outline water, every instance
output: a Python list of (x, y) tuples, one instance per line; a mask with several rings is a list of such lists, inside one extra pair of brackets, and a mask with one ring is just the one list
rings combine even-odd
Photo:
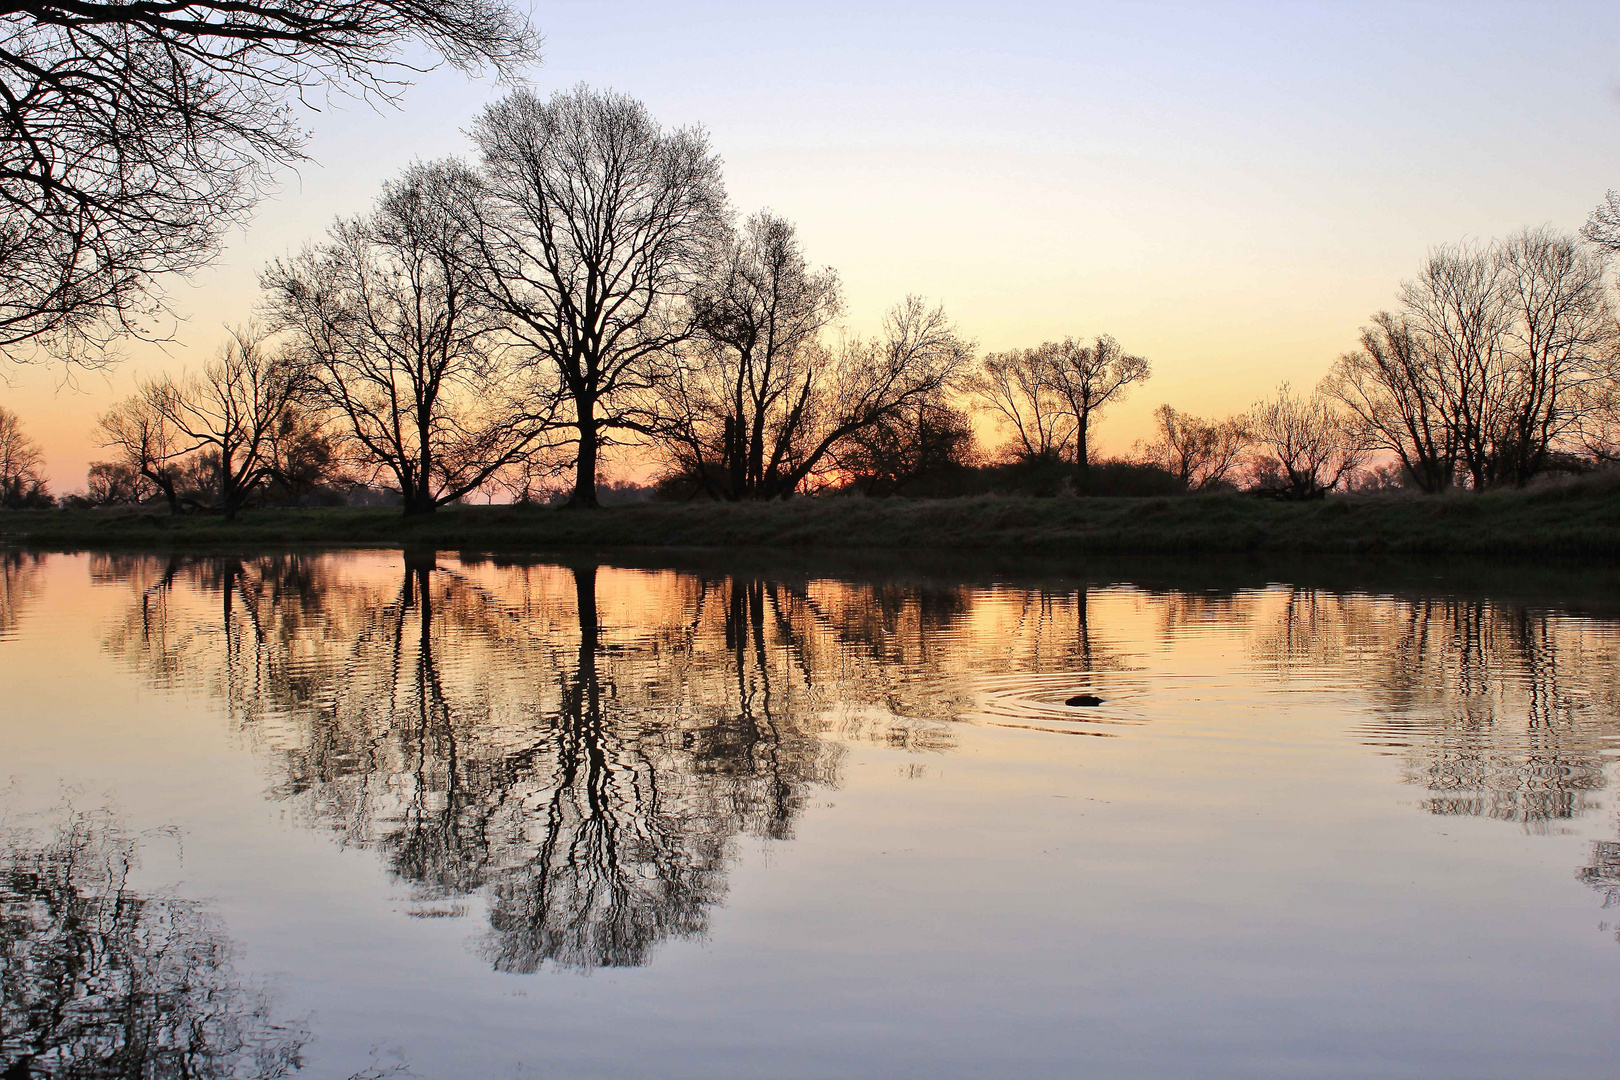
[[(0, 554), (0, 1057), (15, 1076), (387, 1077), (1609, 1076), (1620, 1045), (1620, 827), (1612, 800), (1620, 741), (1620, 625), (1608, 576), (1426, 570), (1176, 566), (1004, 569), (715, 560), (665, 567), (365, 552), (231, 557)], [(1079, 692), (1105, 699), (1095, 709), (1065, 706)]]

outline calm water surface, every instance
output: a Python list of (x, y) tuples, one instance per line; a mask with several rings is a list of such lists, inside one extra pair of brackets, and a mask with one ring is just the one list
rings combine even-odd
[[(1196, 567), (1029, 577), (530, 562), (364, 552), (240, 557), (0, 554), (0, 1055), (5, 1077), (752, 1077), (1233, 1076), (1588, 1077), (1613, 1075), (1620, 1056), (1620, 835), (1611, 794), (1620, 778), (1620, 631), (1574, 580), (1563, 597), (1524, 599), (1518, 585), (1308, 588), (1241, 574), (1208, 588)], [(1093, 710), (1065, 706), (1079, 692), (1105, 699)]]

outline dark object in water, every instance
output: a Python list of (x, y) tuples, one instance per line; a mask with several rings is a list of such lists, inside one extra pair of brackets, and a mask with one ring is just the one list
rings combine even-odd
[(1076, 707), (1093, 707), (1103, 704), (1103, 699), (1094, 695), (1086, 694), (1082, 694), (1068, 698), (1065, 703), (1067, 706)]

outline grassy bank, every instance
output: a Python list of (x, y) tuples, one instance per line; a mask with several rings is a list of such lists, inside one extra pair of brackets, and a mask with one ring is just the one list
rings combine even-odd
[(642, 546), (716, 548), (968, 550), (1030, 555), (1264, 553), (1410, 554), (1506, 557), (1620, 558), (1620, 488), (1596, 482), (1534, 491), (1424, 498), (1395, 495), (1343, 497), (1299, 505), (1233, 495), (1135, 499), (1044, 499), (983, 497), (946, 500), (805, 499), (761, 505), (643, 503), (588, 512), (509, 506), (454, 507), (414, 521), (386, 509), (265, 509), (246, 512), (233, 524), (208, 514), (178, 517), (132, 509), (0, 512), (0, 540), (48, 548), (256, 546), (314, 544), (508, 551)]

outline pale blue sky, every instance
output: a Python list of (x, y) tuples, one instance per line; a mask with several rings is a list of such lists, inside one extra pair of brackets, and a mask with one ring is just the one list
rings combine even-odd
[[(911, 291), (938, 299), (986, 349), (1106, 331), (1155, 362), (1156, 375), (1099, 430), (1104, 450), (1125, 450), (1161, 401), (1208, 414), (1242, 409), (1285, 377), (1312, 385), (1432, 244), (1546, 223), (1574, 230), (1620, 176), (1620, 17), (1609, 4), (792, 4), (544, 3), (534, 13), (547, 38), (546, 61), (531, 77), (541, 91), (582, 81), (640, 96), (666, 124), (703, 123), (723, 157), (733, 201), (742, 213), (767, 205), (800, 223), (809, 255), (843, 274), (854, 330), (870, 329), (885, 306)], [(319, 234), (334, 214), (363, 210), (381, 183), (414, 159), (462, 151), (462, 129), (498, 89), (439, 71), (420, 80), (395, 111), (350, 104), (310, 117), (312, 163), (287, 182), (217, 266), (176, 291), (191, 318), (167, 356), (141, 347), (111, 380), (80, 379), (81, 392), (56, 391), (56, 372), (21, 372), (1, 394), (44, 442), (59, 491), (81, 486), (91, 417), (144, 370), (205, 359), (221, 337), (220, 324), (250, 314), (255, 273), (264, 260)]]

